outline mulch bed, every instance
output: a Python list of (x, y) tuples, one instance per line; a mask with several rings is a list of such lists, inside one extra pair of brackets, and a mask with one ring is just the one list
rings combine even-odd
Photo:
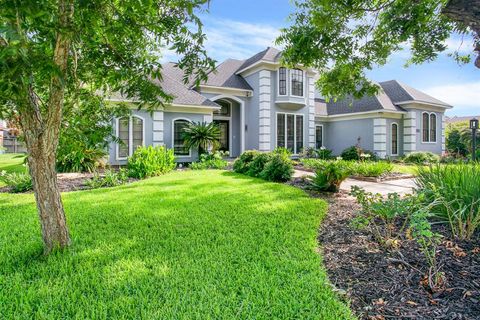
[[(350, 226), (350, 221), (359, 207), (355, 200), (344, 194), (329, 196), (326, 200), (330, 202), (329, 213), (322, 224), (318, 239), (323, 252), (324, 260), (331, 282), (339, 293), (346, 298), (357, 316), (362, 319), (480, 319), (480, 241), (479, 236), (470, 241), (443, 241), (438, 250), (437, 258), (446, 277), (446, 288), (442, 291), (432, 293), (422, 284), (427, 268), (422, 254), (414, 241), (402, 239), (399, 249), (390, 251), (380, 246), (367, 231), (357, 230)], [(444, 229), (443, 234), (448, 233)]]
[[(90, 188), (86, 185), (86, 181), (90, 180), (94, 175), (91, 173), (62, 173), (57, 175), (57, 179), (58, 185), (60, 192), (65, 192), (82, 190)], [(0, 187), (0, 193), (6, 193), (10, 192), (10, 187)], [(30, 191), (26, 193), (34, 192)]]

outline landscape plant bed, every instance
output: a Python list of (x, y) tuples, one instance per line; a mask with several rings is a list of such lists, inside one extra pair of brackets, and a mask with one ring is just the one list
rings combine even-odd
[[(95, 175), (92, 173), (58, 173), (57, 176), (58, 185), (60, 192), (66, 192), (82, 190), (91, 189), (86, 183)], [(0, 193), (10, 193), (10, 188), (8, 187), (0, 187)], [(137, 181), (138, 179), (129, 178), (129, 182)], [(102, 176), (101, 172), (99, 176)], [(34, 191), (29, 191), (29, 193)]]
[[(430, 292), (423, 284), (427, 270), (425, 261), (415, 242), (407, 239), (401, 239), (398, 250), (387, 250), (380, 246), (367, 231), (355, 230), (350, 224), (355, 212), (359, 207), (355, 200), (349, 199), (343, 194), (330, 199), (329, 214), (323, 222), (318, 239), (324, 255), (324, 260), (330, 280), (351, 304), (352, 308), (360, 319), (478, 319), (480, 315), (480, 242), (478, 233), (472, 241), (453, 241), (446, 238), (438, 248), (437, 258), (447, 280), (444, 291)], [(448, 233), (444, 230), (435, 230), (445, 235)]]

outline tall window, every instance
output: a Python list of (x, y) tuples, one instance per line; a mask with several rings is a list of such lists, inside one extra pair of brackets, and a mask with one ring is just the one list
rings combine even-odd
[(184, 142), (185, 140), (183, 136), (184, 129), (189, 125), (189, 121), (182, 119), (178, 119), (180, 120), (174, 120), (173, 126), (174, 128), (173, 140), (174, 154), (178, 156), (188, 156), (190, 155), (190, 151), (189, 149), (185, 147)]
[(283, 67), (282, 66), (279, 70), (279, 95), (286, 95), (287, 93), (287, 69)]
[(282, 113), (277, 113), (277, 147), (285, 147), (291, 151), (295, 154), (299, 153), (303, 147), (303, 130), (304, 126), (303, 119), (303, 115), (288, 114)]
[(319, 148), (323, 147), (323, 126), (321, 125), (317, 126), (316, 125), (315, 136), (315, 148), (317, 149), (321, 149)]
[(299, 96), (303, 97), (304, 93), (303, 94), (303, 89), (304, 85), (303, 84), (303, 71), (298, 69), (295, 69), (291, 70), (291, 85), (292, 95), (295, 96)]
[(296, 115), (295, 133), (296, 135), (296, 153), (300, 153), (302, 151), (303, 147), (303, 116), (301, 115)]
[(423, 113), (422, 116), (422, 141), (425, 142), (429, 142), (429, 114), (427, 113)]
[(422, 115), (422, 141), (425, 142), (436, 142), (437, 140), (437, 118), (435, 113), (430, 113), (424, 112)]
[(391, 126), (391, 154), (393, 155), (397, 155), (398, 153), (398, 125), (395, 123), (394, 122)]
[(286, 139), (285, 138), (285, 114), (283, 114), (279, 113), (278, 115), (277, 113), (277, 146), (279, 147), (283, 147), (287, 146), (285, 144)]
[(229, 102), (220, 100), (214, 101), (221, 106), (221, 109), (219, 110), (214, 110), (213, 113), (216, 116), (222, 116), (229, 117), (231, 113), (231, 105)]
[(436, 142), (437, 139), (436, 138), (437, 133), (436, 130), (436, 115), (432, 113), (431, 115), (430, 113), (430, 142)]
[(117, 127), (117, 136), (121, 142), (117, 146), (117, 158), (124, 159), (133, 154), (136, 149), (144, 144), (144, 123), (142, 119), (133, 115), (132, 117), (125, 117), (118, 119)]

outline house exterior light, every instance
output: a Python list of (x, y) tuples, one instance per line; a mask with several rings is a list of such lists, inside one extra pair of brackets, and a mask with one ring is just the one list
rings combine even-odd
[(470, 129), (475, 130), (479, 129), (479, 120), (474, 118), (470, 120)]

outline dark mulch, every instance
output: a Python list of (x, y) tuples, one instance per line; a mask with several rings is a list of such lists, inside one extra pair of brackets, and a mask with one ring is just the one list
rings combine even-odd
[(350, 225), (350, 221), (358, 207), (354, 199), (349, 198), (345, 195), (327, 198), (330, 203), (329, 213), (322, 225), (318, 239), (323, 250), (325, 263), (331, 281), (340, 293), (344, 294), (359, 318), (364, 319), (480, 319), (480, 241), (477, 236), (473, 241), (444, 241), (438, 251), (438, 260), (447, 279), (446, 290), (432, 293), (421, 284), (427, 271), (424, 259), (414, 241), (402, 239), (400, 247), (397, 251), (389, 251), (377, 244), (368, 232), (354, 229)]

